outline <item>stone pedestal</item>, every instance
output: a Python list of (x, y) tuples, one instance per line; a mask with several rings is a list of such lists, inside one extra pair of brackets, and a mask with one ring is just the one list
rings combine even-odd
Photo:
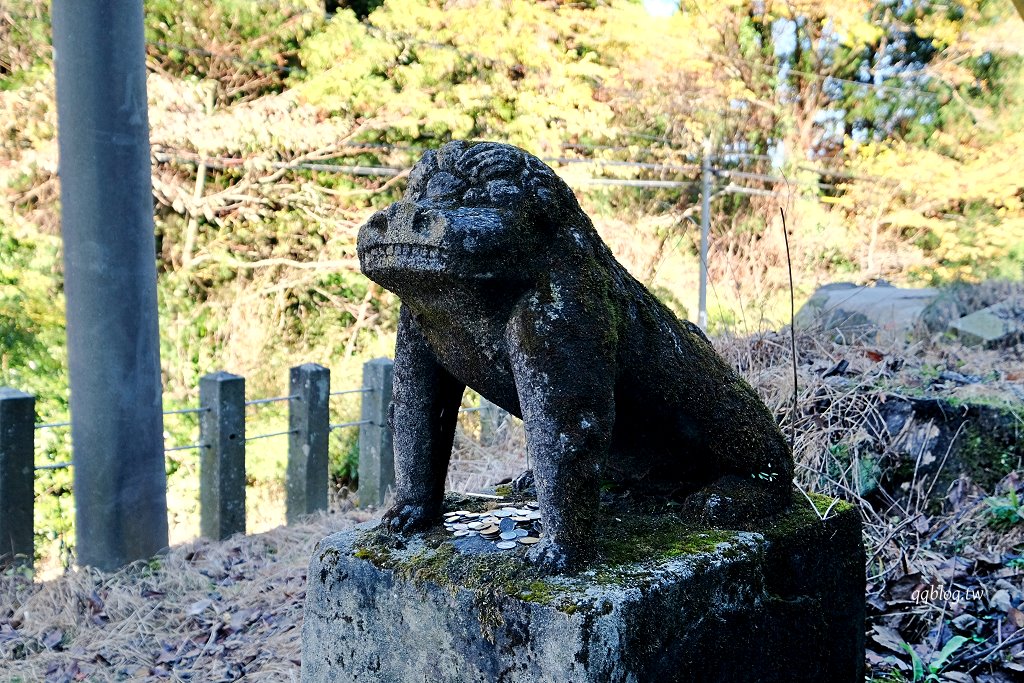
[[(822, 522), (801, 496), (790, 512), (755, 529), (724, 531), (688, 527), (672, 513), (606, 511), (596, 543), (602, 559), (586, 570), (572, 576), (542, 577), (524, 561), (525, 548), (495, 552), (487, 543), (453, 539), (440, 528), (398, 542), (368, 526), (330, 536), (317, 545), (310, 563), (303, 635), (302, 680), (452, 683), (500, 681), (506, 683), (733, 681), (863, 681), (864, 642), (864, 558), (858, 510), (846, 505), (835, 506)], [(824, 511), (829, 502), (819, 499), (815, 502)]]

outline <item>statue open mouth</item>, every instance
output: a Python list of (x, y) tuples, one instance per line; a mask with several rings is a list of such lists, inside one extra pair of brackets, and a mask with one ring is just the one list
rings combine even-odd
[(368, 247), (360, 252), (361, 269), (365, 272), (380, 272), (398, 270), (413, 272), (433, 271), (442, 271), (446, 265), (445, 252), (439, 247), (421, 244), (395, 243), (383, 243)]

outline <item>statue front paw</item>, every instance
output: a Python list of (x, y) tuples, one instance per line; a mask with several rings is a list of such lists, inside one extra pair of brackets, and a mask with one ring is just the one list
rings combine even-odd
[(580, 549), (546, 538), (531, 547), (527, 553), (527, 560), (544, 572), (550, 574), (563, 574), (571, 572), (579, 568), (587, 557)]
[(381, 526), (388, 531), (402, 534), (406, 534), (427, 529), (436, 521), (437, 515), (426, 507), (422, 505), (398, 503), (383, 514), (381, 521)]

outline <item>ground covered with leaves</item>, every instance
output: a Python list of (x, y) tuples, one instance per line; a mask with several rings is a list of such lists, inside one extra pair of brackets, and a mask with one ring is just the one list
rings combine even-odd
[(202, 540), (172, 548), (166, 555), (109, 575), (80, 568), (56, 580), (38, 584), (14, 573), (0, 579), (0, 681), (148, 680), (232, 681), (245, 678), (269, 681), (298, 681), (307, 564), (314, 544), (325, 535), (369, 518), (369, 514), (347, 507), (343, 512), (316, 517), (307, 523), (217, 543)]

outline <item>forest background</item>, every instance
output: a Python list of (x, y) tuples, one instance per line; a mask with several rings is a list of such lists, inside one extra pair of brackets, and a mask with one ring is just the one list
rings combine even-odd
[[(713, 170), (708, 324), (713, 332), (747, 334), (789, 322), (787, 261), (779, 208), (786, 213), (797, 304), (825, 281), (935, 285), (997, 277), (1020, 280), (1024, 263), (1024, 176), (1017, 156), (1024, 140), (1024, 68), (1021, 20), (1009, 0), (942, 2), (907, 0), (683, 2), (672, 16), (652, 16), (641, 3), (403, 0), (344, 2), (221, 0), (210, 2), (146, 0), (146, 36), (165, 410), (196, 405), (199, 376), (221, 368), (245, 376), (250, 397), (281, 395), (289, 366), (312, 361), (331, 367), (334, 388), (357, 386), (363, 360), (392, 353), (398, 301), (360, 275), (354, 249), (356, 229), (369, 214), (400, 196), (408, 169), (424, 151), (460, 137), (506, 141), (539, 155), (567, 180), (619, 259), (678, 314), (696, 319), (701, 161), (708, 148)], [(43, 0), (6, 0), (0, 10), (0, 384), (36, 394), (39, 422), (66, 421), (68, 405), (60, 244), (60, 210), (49, 3)], [(282, 520), (283, 445), (267, 440), (253, 443), (248, 454), (250, 531)], [(68, 552), (73, 540), (71, 473), (63, 469), (39, 472), (37, 515), (40, 553)], [(196, 535), (196, 454), (168, 453), (169, 502), (177, 540)], [(354, 484), (354, 433), (333, 435), (331, 471), (338, 486)], [(39, 465), (67, 460), (70, 434), (57, 429), (37, 432)], [(195, 442), (195, 421), (185, 414), (166, 420), (168, 446)], [(287, 417), (271, 405), (253, 416), (271, 431)], [(356, 419), (357, 402), (337, 404), (338, 420)]]

